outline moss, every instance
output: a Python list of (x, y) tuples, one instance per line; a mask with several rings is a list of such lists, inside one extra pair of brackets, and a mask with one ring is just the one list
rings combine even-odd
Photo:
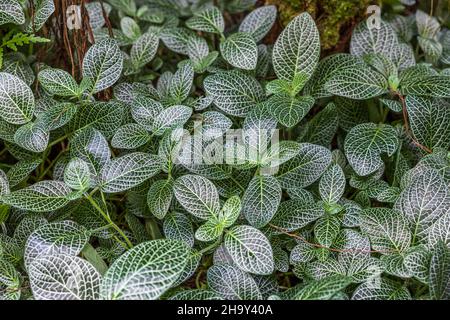
[(348, 29), (364, 17), (366, 9), (373, 1), (369, 0), (266, 0), (266, 4), (276, 4), (278, 8), (281, 24), (286, 25), (294, 17), (300, 13), (306, 11), (310, 13), (315, 19), (319, 29), (321, 37), (322, 49), (327, 50), (336, 47), (339, 43), (340, 39), (346, 39), (345, 34), (350, 33)]

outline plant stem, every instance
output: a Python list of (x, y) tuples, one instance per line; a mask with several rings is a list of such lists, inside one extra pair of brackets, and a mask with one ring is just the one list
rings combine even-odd
[(121, 236), (125, 241), (128, 247), (132, 249), (133, 245), (126, 235), (123, 232), (111, 219), (110, 216), (101, 209), (96, 202), (89, 194), (85, 193), (84, 195), (85, 197), (92, 205), (104, 218)]
[(217, 241), (210, 245), (206, 247), (199, 251), (198, 252), (199, 255), (209, 251), (210, 250), (216, 247), (217, 247), (217, 245), (221, 243), (222, 237), (219, 237), (218, 241)]
[(57, 161), (64, 153), (65, 152), (60, 152), (52, 161), (46, 168), (39, 176), (37, 180), (39, 181), (43, 179), (45, 176), (50, 170)]
[(398, 92), (396, 92), (396, 94), (399, 98), (402, 104), (402, 110), (403, 118), (405, 126), (405, 130), (407, 134), (414, 144), (418, 147), (424, 151), (428, 153), (432, 153), (432, 150), (425, 146), (424, 146), (414, 139), (414, 138), (411, 133), (409, 125), (407, 109), (406, 108), (406, 104), (404, 96)]
[(271, 224), (269, 224), (269, 226), (278, 231), (290, 237), (295, 239), (300, 240), (314, 247), (319, 248), (326, 249), (333, 252), (344, 253), (381, 253), (385, 254), (392, 253), (399, 253), (399, 251), (397, 250), (380, 251), (376, 250), (362, 250), (357, 248), (351, 249), (353, 248), (347, 249), (341, 249), (333, 248), (321, 245), (320, 244), (311, 242), (306, 239), (300, 235), (291, 233), (284, 229), (275, 225)]
[(70, 134), (67, 134), (63, 136), (50, 143), (47, 148), (48, 149), (57, 144), (63, 141), (70, 136), (68, 135)]
[(149, 233), (152, 240), (159, 239), (163, 238), (162, 237), (161, 233), (158, 226), (154, 220), (152, 219), (146, 219), (145, 223), (145, 227), (148, 233)]

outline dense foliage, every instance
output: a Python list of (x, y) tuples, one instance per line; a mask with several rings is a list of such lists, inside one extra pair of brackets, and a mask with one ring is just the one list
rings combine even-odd
[[(0, 71), (0, 228), (0, 299), (450, 299), (450, 67), (450, 32), (439, 20), (420, 10), (411, 15), (385, 15), (377, 28), (363, 20), (352, 33), (349, 53), (338, 53), (321, 58), (320, 36), (314, 20), (306, 11), (296, 16), (271, 44), (264, 40), (277, 19), (277, 8), (271, 4), (253, 9), (255, 1), (116, 0), (88, 2), (85, 6), (94, 40), (82, 59), (80, 75), (37, 60), (32, 50), (9, 45), (14, 34), (27, 39), (22, 45), (45, 40), (34, 35), (51, 20), (55, 8), (52, 0), (34, 0), (32, 14), (20, 0), (0, 0), (0, 21), (6, 49)], [(223, 139), (231, 129), (242, 129), (232, 141)], [(202, 162), (190, 161), (192, 155), (204, 158)]]

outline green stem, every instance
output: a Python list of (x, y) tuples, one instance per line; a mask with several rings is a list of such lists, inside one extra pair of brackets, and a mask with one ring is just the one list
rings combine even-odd
[(215, 248), (221, 243), (222, 239), (222, 237), (219, 237), (218, 241), (217, 241), (210, 245), (206, 247), (201, 250), (199, 250), (197, 254), (202, 255), (206, 252), (210, 251), (211, 249)]
[(53, 166), (59, 159), (64, 153), (65, 152), (60, 152), (52, 161), (46, 168), (39, 176), (37, 180), (37, 181), (41, 181), (50, 170)]
[[(42, 159), (43, 159), (38, 171), (39, 172), (39, 176), (40, 178), (44, 176), (44, 171), (48, 171), (45, 168), (46, 160), (48, 156), (48, 154), (50, 150), (50, 148), (46, 148), (48, 149), (45, 149), (42, 155)], [(47, 167), (47, 168), (48, 169), (50, 166)]]
[(104, 218), (121, 236), (125, 241), (128, 247), (132, 249), (133, 245), (126, 235), (123, 232), (111, 219), (110, 216), (101, 209), (96, 202), (89, 194), (85, 193), (86, 198), (92, 205)]
[(418, 289), (415, 296), (417, 297), (415, 298), (420, 298), (422, 294), (426, 292), (428, 290), (428, 286), (424, 285), (419, 289)]
[(201, 283), (200, 282), (200, 278), (203, 272), (203, 270), (200, 270), (197, 274), (196, 278), (195, 279), (195, 284), (197, 289), (201, 289), (202, 287)]
[(92, 196), (99, 190), (99, 187), (94, 188), (92, 191), (91, 191), (89, 195)]
[(49, 149), (53, 146), (63, 141), (70, 136), (68, 135), (70, 134), (67, 134), (63, 136), (50, 143), (47, 148), (48, 149)]
[(108, 224), (95, 229), (90, 230), (90, 233), (93, 234), (100, 231), (106, 230), (112, 227), (112, 225), (108, 223)]
[(146, 219), (145, 223), (145, 227), (150, 236), (152, 240), (159, 239), (163, 238), (162, 237), (161, 233), (157, 224), (153, 219)]
[(108, 208), (107, 205), (105, 197), (103, 192), (100, 190), (100, 192), (103, 204), (104, 204), (106, 210), (106, 214), (109, 216)]
[(392, 186), (394, 187), (398, 186), (397, 176), (397, 171), (398, 169), (401, 152), (402, 146), (402, 141), (400, 140), (398, 148), (396, 153), (395, 168), (395, 173), (393, 179)]

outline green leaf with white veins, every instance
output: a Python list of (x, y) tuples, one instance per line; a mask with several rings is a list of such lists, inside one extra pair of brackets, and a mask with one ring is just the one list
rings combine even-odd
[(102, 166), (104, 166), (110, 160), (111, 156), (111, 152), (107, 141), (103, 135), (97, 130), (90, 128), (88, 128), (75, 135), (75, 137), (70, 141), (72, 149), (70, 151), (70, 155), (73, 157), (78, 157), (88, 163), (91, 173), (95, 176), (97, 176)]
[(285, 201), (281, 202), (277, 212), (270, 223), (284, 230), (289, 232), (297, 230), (305, 226), (321, 217), (326, 213), (322, 206), (314, 203), (307, 203), (302, 199), (292, 199)]
[(106, 23), (105, 18), (103, 14), (103, 9), (105, 12), (105, 16), (108, 17), (112, 9), (112, 8), (109, 4), (105, 3), (103, 3), (103, 4), (98, 1), (93, 1), (95, 2), (86, 3), (85, 6), (87, 10), (89, 17), (89, 23), (92, 29), (94, 30), (102, 28), (105, 24)]
[(6, 175), (3, 170), (0, 169), (0, 195), (7, 194), (10, 192), (10, 188), (7, 176)]
[(192, 87), (194, 78), (194, 71), (192, 67), (188, 64), (178, 69), (172, 78), (169, 89), (169, 93), (171, 97), (175, 103), (180, 103), (188, 97)]
[(407, 271), (420, 281), (427, 283), (429, 276), (429, 269), (431, 254), (428, 250), (424, 245), (418, 245), (420, 246), (411, 247), (407, 252), (402, 262)]
[(350, 45), (350, 52), (352, 55), (361, 56), (372, 53), (378, 53), (382, 54), (388, 58), (390, 58), (396, 50), (399, 44), (397, 36), (393, 28), (388, 23), (381, 20), (380, 23), (380, 28), (369, 28), (366, 19), (357, 26), (352, 34), (352, 37)]
[(397, 80), (398, 71), (395, 65), (392, 61), (381, 54), (372, 53), (364, 56), (362, 58), (364, 61), (366, 63), (383, 75), (387, 78), (392, 77)]
[(20, 183), (27, 178), (28, 178), (31, 173), (42, 163), (42, 159), (38, 158), (32, 158), (30, 159), (25, 159), (20, 161), (15, 164), (8, 170), (7, 175), (10, 187), (14, 187)]
[(147, 203), (151, 213), (159, 219), (163, 219), (167, 213), (170, 207), (172, 201), (173, 195), (173, 179), (168, 179), (166, 180), (160, 180), (153, 183), (150, 187), (147, 194)]
[(197, 300), (221, 300), (221, 297), (213, 291), (204, 289), (194, 289), (192, 290), (186, 290), (178, 292), (174, 295), (170, 297), (170, 300), (190, 300), (188, 301)]
[(139, 96), (133, 100), (131, 107), (131, 114), (134, 120), (148, 130), (152, 131), (154, 121), (157, 116), (164, 110), (164, 108), (161, 103), (153, 99), (147, 97)]
[(327, 169), (321, 178), (319, 184), (319, 192), (322, 200), (329, 204), (334, 204), (338, 202), (341, 198), (344, 193), (345, 189), (346, 181), (344, 173), (342, 169), (339, 165), (335, 164)]
[(35, 122), (30, 122), (23, 125), (18, 129), (14, 135), (14, 139), (17, 144), (27, 150), (38, 153), (43, 152), (47, 147), (49, 140), (49, 131), (39, 123)]
[(58, 209), (69, 203), (67, 197), (72, 190), (64, 183), (59, 181), (40, 181), (35, 184), (20, 190), (14, 191), (9, 194), (0, 196), (0, 200), (4, 203), (20, 209), (36, 212), (46, 212)]
[(19, 78), (8, 73), (0, 72), (0, 117), (6, 121), (13, 124), (23, 124), (29, 122), (32, 118), (35, 105), (35, 100), (32, 92), (29, 86)]
[(293, 141), (285, 140), (278, 143), (273, 143), (267, 151), (261, 156), (260, 163), (261, 168), (265, 169), (268, 168), (276, 168), (282, 164), (288, 161), (298, 155), (300, 150), (300, 143)]
[(340, 228), (341, 222), (338, 216), (334, 215), (328, 215), (318, 219), (314, 226), (314, 234), (316, 239), (322, 246), (329, 247), (332, 245), (338, 235)]
[(167, 239), (177, 240), (182, 242), (193, 248), (194, 243), (194, 233), (192, 223), (188, 216), (186, 214), (175, 212), (168, 214), (164, 220), (163, 227), (164, 234)]
[(118, 10), (122, 11), (128, 15), (131, 16), (135, 16), (136, 14), (137, 9), (136, 5), (135, 0), (108, 0), (108, 1), (112, 6)]
[(104, 165), (101, 170), (99, 176), (99, 182), (103, 191), (109, 193), (114, 193), (124, 191), (136, 186), (160, 172), (162, 165), (162, 161), (158, 156), (141, 152), (134, 152), (114, 159)]
[(238, 32), (231, 35), (224, 41), (220, 43), (220, 51), (224, 59), (234, 67), (246, 70), (254, 70), (257, 64), (258, 52), (256, 42), (250, 34), (243, 32)]
[(250, 226), (240, 225), (241, 226), (236, 226), (226, 232), (224, 240), (225, 247), (228, 252), (237, 266), (244, 271), (256, 274), (266, 275), (271, 274), (274, 270), (274, 264), (272, 248), (266, 236), (259, 230)]
[(195, 234), (195, 238), (200, 241), (206, 242), (210, 242), (215, 240), (222, 235), (222, 234), (224, 230), (224, 226), (220, 221), (215, 218), (211, 218), (203, 224), (196, 230)]
[(33, 13), (33, 17), (30, 22), (27, 26), (27, 32), (34, 33), (40, 30), (55, 10), (54, 1), (50, 0), (35, 0), (34, 3)]
[(140, 36), (132, 46), (130, 53), (131, 62), (136, 69), (140, 68), (152, 61), (156, 54), (159, 44), (159, 38), (152, 33), (148, 32)]
[(233, 265), (227, 264), (217, 264), (219, 265), (214, 265), (208, 269), (207, 275), (207, 279), (209, 287), (224, 299), (237, 300), (259, 300), (263, 298), (257, 284), (252, 276)]
[(272, 218), (276, 212), (281, 199), (282, 191), (279, 182), (275, 177), (267, 175), (258, 175), (251, 180), (244, 194), (242, 202), (243, 202), (243, 214), (252, 226), (260, 228), (266, 225)]
[(233, 196), (226, 201), (223, 207), (220, 211), (217, 217), (212, 217), (208, 219), (205, 223), (198, 228), (195, 234), (195, 238), (201, 241), (209, 242), (215, 240), (221, 236), (225, 228), (232, 226), (238, 218), (241, 211), (241, 202), (238, 196)]
[(192, 109), (186, 106), (182, 105), (176, 105), (168, 108), (164, 110), (154, 119), (153, 128), (153, 133), (158, 136), (163, 134), (166, 130), (175, 128), (184, 125), (192, 115)]
[(264, 95), (264, 91), (260, 84), (256, 79), (237, 70), (232, 70), (234, 71), (222, 72), (205, 77), (204, 83), (204, 87), (207, 94), (213, 97), (213, 102), (218, 108), (227, 113), (234, 116), (243, 117), (250, 111), (255, 108), (257, 104), (263, 100)]
[(63, 70), (59, 69), (48, 68), (39, 72), (38, 79), (41, 85), (51, 94), (60, 96), (64, 97), (77, 96), (80, 94), (78, 85), (71, 75), (67, 72)]
[(9, 73), (18, 77), (24, 81), (27, 85), (31, 86), (36, 78), (33, 69), (27, 64), (26, 57), (22, 53), (14, 52), (12, 53), (8, 53), (2, 58), (4, 59), (3, 64), (0, 64), (0, 68), (1, 68), (3, 72)]
[(195, 175), (184, 175), (176, 180), (174, 186), (174, 194), (179, 203), (190, 213), (198, 218), (206, 220), (217, 215), (220, 209), (219, 196), (216, 188), (212, 182), (203, 177)]
[(360, 225), (363, 232), (368, 235), (371, 241), (371, 245), (374, 250), (383, 251), (387, 254), (396, 252), (400, 253), (408, 249), (411, 243), (411, 233), (407, 221), (403, 215), (398, 211), (386, 208), (370, 208), (362, 211), (360, 217), (361, 223)]
[(175, 287), (186, 281), (194, 275), (198, 267), (199, 267), (202, 256), (202, 255), (198, 250), (190, 248), (189, 253), (188, 261), (183, 271), (178, 278), (175, 283), (174, 286)]
[(429, 230), (429, 232), (427, 238), (427, 242), (429, 247), (433, 247), (440, 241), (444, 241), (442, 242), (449, 243), (450, 241), (450, 212), (447, 212), (434, 222), (432, 226)]
[(207, 32), (221, 34), (224, 32), (225, 24), (221, 11), (217, 7), (213, 6), (200, 12), (194, 14), (194, 16), (187, 20), (186, 23), (187, 27), (194, 30)]
[(313, 19), (309, 14), (305, 12), (294, 18), (280, 34), (274, 46), (273, 53), (273, 64), (275, 72), (278, 78), (292, 82), (295, 76), (300, 73), (304, 73), (309, 78), (313, 73), (318, 63), (320, 52), (320, 43), (318, 30)]
[(93, 93), (96, 93), (105, 89), (113, 85), (120, 77), (123, 65), (123, 56), (116, 41), (112, 39), (107, 39), (97, 42), (91, 46), (84, 57), (82, 71), (83, 77), (88, 78), (93, 82)]
[(433, 39), (429, 39), (418, 36), (417, 38), (420, 48), (423, 50), (425, 57), (426, 62), (436, 64), (439, 60), (442, 55), (443, 51), (443, 48), (441, 43)]
[(410, 76), (402, 78), (400, 84), (400, 92), (404, 95), (415, 95), (429, 97), (437, 97), (446, 98), (450, 97), (450, 76), (444, 75), (424, 75), (420, 77), (414, 77), (414, 73)]
[(167, 290), (172, 286), (182, 272), (188, 261), (189, 249), (184, 243), (173, 240), (164, 239), (162, 240), (154, 240), (142, 243), (129, 250), (118, 258), (110, 267), (102, 279), (100, 290), (100, 298), (106, 300), (154, 300), (158, 298)]
[(192, 37), (196, 36), (194, 32), (185, 28), (177, 27), (173, 28), (169, 28), (165, 30), (163, 29), (160, 35), (162, 40), (166, 47), (175, 52), (181, 54), (188, 55), (188, 43)]
[(78, 107), (78, 112), (74, 115), (69, 124), (69, 130), (77, 133), (89, 127), (94, 128), (101, 132), (106, 137), (109, 139), (116, 131), (120, 126), (125, 112), (125, 105), (118, 101), (114, 100), (111, 100), (107, 102), (100, 102), (86, 103)]
[(417, 10), (416, 14), (415, 15), (417, 27), (418, 34), (422, 37), (431, 39), (435, 38), (440, 29), (440, 25), (438, 20), (434, 17), (429, 15), (421, 10)]
[(447, 211), (450, 205), (450, 194), (448, 186), (442, 176), (437, 170), (428, 168), (412, 180), (410, 184), (403, 190), (395, 204), (394, 208), (401, 212), (409, 221), (414, 240), (426, 238), (433, 223)]
[(418, 142), (432, 150), (437, 147), (441, 147), (445, 149), (450, 149), (450, 104), (443, 100), (433, 99), (408, 95), (405, 102), (412, 132), (415, 138)]
[(77, 158), (73, 158), (68, 164), (65, 169), (64, 174), (64, 182), (71, 188), (77, 190), (85, 190), (89, 188), (90, 182), (90, 178), (91, 174), (90, 171), (89, 166), (86, 162), (81, 159)]
[(16, 288), (20, 286), (21, 280), (19, 272), (15, 269), (14, 265), (10, 262), (4, 259), (0, 260), (0, 284), (5, 285), (11, 288)]
[(145, 144), (150, 141), (150, 135), (146, 129), (142, 126), (138, 124), (134, 123), (130, 123), (120, 127), (116, 132), (113, 137), (111, 141), (111, 145), (113, 148), (126, 149), (134, 149), (139, 147)]
[(25, 21), (25, 15), (22, 8), (21, 4), (16, 0), (0, 0), (0, 25), (11, 23), (17, 24), (19, 25), (24, 23)]
[(234, 223), (238, 218), (240, 214), (242, 206), (241, 207), (241, 202), (238, 196), (234, 196), (227, 199), (227, 200), (219, 213), (218, 217), (221, 222), (224, 226), (225, 227), (229, 227), (234, 224)]
[(369, 66), (356, 60), (353, 62), (353, 66), (349, 65), (344, 69), (340, 70), (332, 75), (326, 83), (325, 86), (325, 90), (335, 95), (360, 100), (367, 99), (379, 96), (387, 92), (388, 90), (388, 81), (383, 75)]
[(75, 256), (79, 254), (89, 239), (89, 234), (86, 228), (70, 220), (66, 220), (64, 221), (56, 222), (44, 224), (37, 228), (28, 238), (25, 247), (24, 259), (26, 268), (28, 268), (33, 260), (42, 256), (58, 254), (67, 254)]
[(29, 267), (30, 284), (34, 299), (39, 300), (98, 300), (101, 276), (97, 270), (88, 262), (78, 257), (65, 254), (57, 254), (39, 257), (33, 261)]
[(288, 95), (276, 94), (269, 98), (268, 102), (267, 102), (270, 106), (270, 110), (272, 114), (277, 120), (280, 123), (285, 127), (290, 128), (294, 126), (300, 122), (305, 116), (313, 106), (315, 101), (312, 97), (308, 96), (300, 97), (292, 97)]
[(341, 53), (326, 57), (320, 61), (313, 75), (309, 80), (305, 86), (304, 91), (305, 94), (313, 96), (315, 98), (320, 98), (327, 97), (332, 95), (326, 88), (326, 83), (336, 74), (340, 73), (347, 68), (352, 68), (356, 65), (364, 65), (363, 61), (357, 57), (347, 54)]
[[(332, 101), (326, 105), (326, 106), (304, 125), (298, 138), (297, 137), (297, 141), (303, 141), (308, 142), (326, 147), (330, 146), (337, 131), (340, 123), (340, 119), (338, 117), (342, 115), (339, 111), (336, 105)], [(356, 109), (358, 106), (356, 104)]]
[(51, 131), (62, 127), (68, 123), (78, 111), (78, 107), (76, 104), (69, 102), (61, 102), (53, 106), (49, 109), (41, 113), (37, 117), (36, 122), (43, 128)]
[(281, 166), (277, 176), (282, 188), (291, 188), (295, 187), (302, 188), (311, 184), (319, 178), (324, 173), (331, 161), (331, 153), (327, 148), (307, 143), (301, 143), (299, 149), (299, 154)]
[(429, 281), (430, 289), (430, 294), (432, 299), (443, 300), (448, 300), (450, 297), (450, 250), (445, 243), (441, 242), (437, 244), (434, 250), (430, 265)]
[(380, 155), (385, 152), (388, 156), (392, 156), (397, 149), (398, 145), (397, 131), (392, 126), (383, 124), (377, 125), (373, 123), (365, 123), (353, 127), (346, 137), (344, 147), (345, 153), (350, 164), (357, 174), (361, 176), (366, 176), (378, 170), (384, 165)]
[(129, 38), (133, 40), (135, 40), (139, 38), (141, 34), (141, 31), (139, 25), (132, 18), (128, 17), (125, 17), (121, 19), (120, 23), (121, 29), (124, 35)]
[(356, 288), (351, 299), (354, 300), (411, 300), (411, 294), (405, 286), (394, 281), (386, 278), (381, 278), (380, 284), (376, 286), (369, 281), (363, 283)]
[(297, 300), (329, 300), (336, 294), (347, 287), (351, 282), (351, 278), (340, 275), (333, 275), (319, 280), (310, 282), (298, 292), (295, 294), (294, 298)]
[(239, 27), (239, 32), (246, 32), (252, 35), (255, 41), (257, 42), (261, 41), (270, 30), (275, 22), (277, 15), (277, 7), (273, 5), (269, 5), (260, 7), (254, 10), (247, 15), (241, 23)]
[(194, 36), (190, 36), (188, 40), (186, 46), (187, 54), (194, 64), (200, 63), (204, 59), (210, 54), (209, 49), (208, 42), (203, 38), (198, 37)]

